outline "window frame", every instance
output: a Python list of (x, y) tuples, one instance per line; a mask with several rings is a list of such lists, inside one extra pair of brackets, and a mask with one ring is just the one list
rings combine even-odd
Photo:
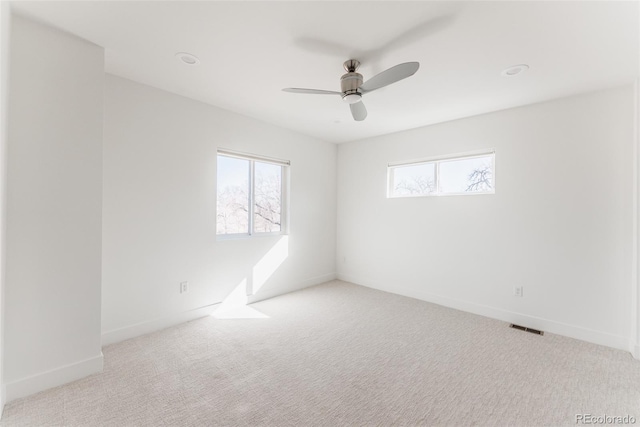
[[(219, 156), (234, 158), (249, 161), (248, 182), (249, 186), (248, 203), (248, 233), (231, 233), (219, 234), (217, 225), (218, 175), (217, 165), (216, 167), (216, 218), (215, 231), (217, 240), (229, 240), (271, 236), (288, 235), (289, 193), (289, 175), (290, 161), (252, 154), (239, 152), (225, 149), (218, 149), (216, 153), (216, 165)], [(276, 165), (281, 167), (281, 183), (280, 230), (271, 232), (257, 232), (254, 230), (255, 214), (255, 163), (257, 162)]]
[[(386, 196), (388, 199), (403, 198), (428, 197), (458, 196), (463, 195), (467, 196), (472, 195), (486, 195), (495, 194), (496, 186), (495, 153), (495, 149), (487, 149), (485, 150), (424, 158), (407, 161), (391, 162), (387, 164), (387, 192)], [(475, 192), (452, 192), (442, 193), (440, 183), (440, 164), (446, 162), (478, 158), (491, 156), (492, 188), (490, 191)], [(435, 191), (431, 193), (421, 194), (393, 195), (394, 177), (393, 171), (395, 168), (425, 164), (433, 163), (435, 172), (434, 181)]]

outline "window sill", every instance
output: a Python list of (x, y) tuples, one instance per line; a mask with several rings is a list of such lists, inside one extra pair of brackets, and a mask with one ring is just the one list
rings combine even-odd
[(265, 233), (245, 234), (224, 234), (216, 235), (216, 241), (242, 240), (249, 240), (258, 238), (271, 237), (283, 236), (288, 235), (288, 233), (280, 232), (273, 232), (269, 233)]

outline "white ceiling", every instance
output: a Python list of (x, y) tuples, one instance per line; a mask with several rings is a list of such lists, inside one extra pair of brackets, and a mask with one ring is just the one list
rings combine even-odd
[[(342, 142), (403, 130), (578, 93), (632, 82), (638, 75), (639, 6), (637, 2), (481, 2), (323, 1), (319, 2), (173, 1), (109, 1), (33, 2), (13, 2), (13, 12), (53, 25), (105, 48), (107, 72), (176, 93), (328, 141)], [(350, 58), (359, 59), (364, 80), (400, 62), (419, 61), (422, 66), (414, 76), (364, 96), (369, 115), (364, 122), (353, 122), (347, 105), (337, 97), (284, 93), (285, 86), (338, 90), (343, 62)], [(193, 68), (180, 63), (174, 55), (186, 51), (199, 57), (202, 64)], [(501, 70), (525, 62), (531, 69), (516, 77), (501, 77)]]

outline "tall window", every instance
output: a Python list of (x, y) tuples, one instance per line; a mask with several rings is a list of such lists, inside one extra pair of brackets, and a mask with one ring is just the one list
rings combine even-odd
[(288, 161), (277, 160), (219, 150), (217, 157), (217, 221), (216, 234), (221, 235), (236, 235), (279, 234), (285, 232), (286, 206), (285, 200), (286, 190), (286, 168), (290, 165)]
[(449, 195), (480, 194), (490, 194), (495, 192), (495, 153), (491, 151), (478, 154), (474, 154), (420, 161), (389, 164), (388, 169), (388, 197), (403, 197)]

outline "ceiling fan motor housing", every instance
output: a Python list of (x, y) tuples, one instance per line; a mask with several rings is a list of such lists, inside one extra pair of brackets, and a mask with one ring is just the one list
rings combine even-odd
[(347, 103), (352, 103), (360, 101), (361, 93), (358, 88), (363, 84), (363, 79), (362, 75), (356, 72), (349, 72), (341, 77), (341, 90), (343, 94), (343, 98)]

